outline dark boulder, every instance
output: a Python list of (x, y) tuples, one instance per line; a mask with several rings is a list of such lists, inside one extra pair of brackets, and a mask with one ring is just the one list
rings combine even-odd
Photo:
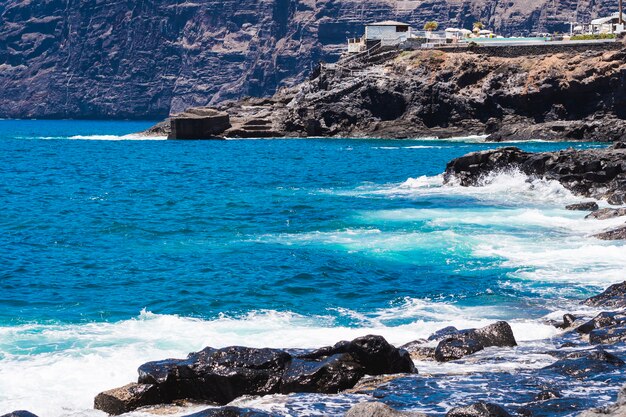
[(583, 304), (593, 307), (602, 307), (615, 308), (626, 307), (626, 280), (624, 282), (612, 285), (599, 295), (593, 296), (585, 300)]
[(593, 330), (605, 328), (614, 326), (619, 325), (624, 325), (626, 322), (626, 312), (603, 312), (599, 314), (592, 319), (577, 327), (576, 331), (582, 334), (590, 334)]
[(568, 313), (563, 316), (563, 321), (559, 323), (560, 322), (556, 322), (555, 321), (554, 326), (561, 329), (567, 329), (571, 327), (575, 322), (578, 318), (577, 317), (573, 315)]
[(588, 219), (592, 219), (603, 220), (610, 219), (623, 216), (626, 216), (626, 208), (602, 208), (604, 209), (599, 209), (589, 214), (584, 218)]
[(567, 210), (580, 211), (594, 211), (599, 209), (599, 207), (597, 203), (592, 201), (588, 202), (585, 202), (568, 205), (565, 207)]
[(513, 332), (509, 324), (504, 321), (500, 321), (476, 330), (475, 331), (481, 344), (485, 347), (490, 347), (494, 346), (501, 347), (513, 347), (517, 345)]
[(278, 417), (278, 415), (269, 413), (263, 411), (246, 408), (241, 408), (230, 406), (213, 408), (206, 409), (201, 411), (184, 417)]
[(426, 417), (424, 413), (410, 412), (404, 412), (396, 410), (380, 402), (364, 402), (354, 405), (345, 415), (345, 417)]
[(219, 404), (225, 404), (242, 395), (265, 395), (279, 392), (283, 371), (291, 361), (291, 357), (287, 352), (276, 349), (259, 349), (235, 346), (221, 349), (206, 348), (202, 351), (190, 354), (186, 360), (169, 360), (146, 363), (139, 368), (139, 383), (157, 385), (165, 402), (186, 398), (215, 402)]
[(614, 229), (612, 229), (595, 235), (593, 236), (597, 238), (603, 240), (626, 240), (626, 226), (622, 226)]
[(360, 337), (349, 342), (345, 341), (340, 342), (332, 347), (325, 347), (304, 355), (300, 355), (299, 358), (304, 359), (318, 359), (337, 354), (346, 353), (350, 354), (356, 362), (363, 366), (366, 374), (371, 375), (377, 375), (395, 373), (412, 373), (416, 371), (415, 367), (408, 352), (402, 349), (398, 349), (387, 342), (382, 336), (368, 335), (369, 336)]
[(430, 341), (440, 340), (444, 339), (448, 337), (459, 333), (459, 331), (456, 327), (452, 326), (448, 326), (435, 332), (431, 335), (429, 336), (427, 340)]
[(487, 347), (512, 347), (517, 345), (510, 325), (503, 320), (479, 329), (473, 329), (463, 330), (452, 333), (438, 344), (435, 350), (435, 360), (442, 362), (459, 359), (465, 356), (482, 350)]
[(124, 386), (103, 392), (97, 395), (94, 400), (94, 408), (105, 412), (111, 415), (117, 415), (126, 413), (142, 406), (159, 404), (163, 402), (158, 389), (156, 385), (131, 383)]
[(365, 368), (360, 364), (348, 353), (339, 353), (323, 359), (314, 361), (294, 358), (285, 371), (282, 377), (280, 389), (281, 393), (304, 392), (335, 393), (353, 387), (365, 374)]
[(553, 364), (542, 369), (581, 379), (595, 376), (595, 375), (613, 371), (624, 366), (625, 363), (618, 357), (600, 348), (592, 350), (580, 351), (571, 353)]
[(454, 408), (447, 413), (445, 417), (511, 417), (509, 413), (502, 407), (496, 404), (484, 402), (481, 401), (467, 406)]
[(0, 416), (3, 417), (37, 417), (36, 415), (28, 411), (24, 410), (17, 410), (10, 413)]
[(612, 344), (624, 341), (626, 341), (626, 327), (622, 326), (613, 326), (608, 328), (596, 329), (590, 332), (589, 337), (589, 342), (594, 345), (603, 344)]
[(476, 337), (468, 333), (463, 334), (448, 338), (440, 342), (436, 348), (435, 353), (435, 359), (440, 362), (445, 362), (460, 359), (465, 356), (475, 353), (484, 349), (484, 347), (476, 338)]
[(186, 359), (170, 359), (146, 363), (139, 368), (138, 384), (133, 384), (99, 394), (96, 398), (96, 408), (115, 414), (147, 405), (172, 402), (181, 399), (187, 399), (225, 404), (243, 395), (262, 395), (298, 392), (333, 393), (353, 387), (365, 374), (376, 375), (417, 372), (407, 351), (393, 347), (382, 336), (366, 336), (350, 341), (339, 342), (335, 345), (299, 355), (278, 349), (260, 349), (235, 346), (219, 349), (207, 347), (201, 351), (189, 354)]

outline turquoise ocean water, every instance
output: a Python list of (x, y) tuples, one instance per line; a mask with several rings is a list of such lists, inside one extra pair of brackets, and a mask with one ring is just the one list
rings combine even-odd
[[(145, 361), (184, 354), (208, 345), (219, 347), (234, 344), (277, 347), (315, 347), (370, 333), (382, 334), (397, 345), (426, 336), (444, 326), (474, 327), (499, 319), (509, 320), (521, 345), (547, 344), (557, 331), (544, 321), (580, 308), (577, 301), (623, 279), (626, 268), (626, 248), (622, 243), (602, 242), (589, 236), (617, 222), (583, 220), (585, 213), (564, 210), (565, 205), (579, 200), (555, 182), (528, 179), (515, 171), (495, 175), (480, 189), (443, 184), (441, 175), (448, 160), (472, 151), (497, 147), (478, 138), (447, 140), (281, 140), (183, 141), (141, 140), (130, 134), (149, 127), (151, 122), (4, 121), (0, 125), (0, 413), (24, 407), (43, 416), (100, 415), (90, 409), (95, 393), (136, 379), (136, 367)], [(347, 399), (314, 400), (298, 399), (250, 400), (262, 408), (295, 403), (310, 415), (329, 415)], [(528, 151), (604, 146), (599, 144), (529, 142), (514, 144)], [(420, 404), (423, 411), (442, 412), (441, 399)], [(541, 358), (522, 367), (543, 365)]]

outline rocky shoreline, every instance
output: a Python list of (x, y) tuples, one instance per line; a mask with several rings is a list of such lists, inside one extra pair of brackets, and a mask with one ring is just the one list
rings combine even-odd
[[(532, 178), (541, 178), (557, 181), (574, 194), (582, 197), (605, 200), (612, 205), (626, 205), (626, 143), (618, 142), (608, 148), (580, 150), (570, 149), (555, 152), (533, 153), (525, 152), (515, 147), (508, 147), (480, 152), (474, 152), (456, 159), (448, 163), (443, 180), (448, 183), (458, 183), (463, 186), (479, 186), (490, 180), (489, 176), (498, 172), (515, 170), (523, 173)], [(591, 212), (586, 218), (600, 220), (626, 216), (626, 209), (622, 207), (600, 209), (596, 203), (592, 201), (566, 207), (572, 210), (587, 210)], [(625, 225), (596, 235), (597, 238), (605, 240), (619, 240), (626, 239), (626, 221)]]
[[(546, 47), (520, 54), (505, 47), (479, 47), (474, 49), (401, 51), (394, 49), (382, 49), (355, 56), (347, 56), (335, 64), (321, 64), (304, 83), (280, 90), (271, 97), (227, 101), (209, 108), (193, 108), (174, 116), (144, 133), (148, 135), (167, 135), (175, 139), (306, 137), (405, 138), (486, 135), (490, 141), (524, 140), (532, 139), (609, 142), (626, 139), (626, 78), (625, 49), (620, 41), (602, 46), (565, 46), (557, 48)], [(188, 121), (191, 134), (179, 135), (171, 126)], [(198, 118), (204, 118), (204, 125), (198, 125)], [(229, 124), (224, 125), (223, 120), (227, 115)]]
[[(348, 392), (366, 395), (365, 399), (352, 407), (344, 416), (349, 417), (427, 417), (422, 413), (398, 411), (379, 401), (378, 390), (390, 390), (393, 383), (407, 378), (436, 379), (433, 375), (420, 376), (412, 360), (445, 363), (475, 356), (477, 352), (487, 348), (492, 357), (504, 355), (518, 346), (510, 326), (505, 322), (498, 322), (483, 328), (459, 330), (452, 327), (441, 329), (426, 339), (416, 340), (397, 349), (380, 336), (364, 336), (350, 342), (342, 341), (333, 346), (308, 351), (272, 349), (259, 349), (236, 346), (219, 349), (207, 348), (191, 354), (185, 359), (168, 359), (147, 363), (139, 367), (137, 382), (101, 393), (95, 398), (94, 407), (111, 415), (119, 415), (139, 409), (149, 413), (158, 413), (163, 404), (205, 404), (210, 408), (191, 414), (187, 417), (280, 417), (277, 413), (228, 405), (232, 401), (243, 396), (261, 396), (276, 393), (320, 393), (329, 394)], [(624, 412), (624, 396), (621, 392), (617, 403), (598, 410), (583, 410), (584, 400), (578, 401), (566, 392), (568, 381), (618, 383), (626, 382), (624, 378), (610, 379), (623, 374), (626, 336), (626, 282), (610, 286), (605, 292), (582, 301), (582, 305), (608, 309), (590, 318), (566, 313), (562, 322), (551, 323), (562, 331), (553, 341), (559, 348), (540, 352), (554, 358), (553, 363), (542, 368), (511, 374), (511, 378), (531, 389), (532, 394), (527, 403), (504, 406), (491, 402), (487, 392), (483, 400), (466, 405), (460, 404), (447, 411), (446, 417), (477, 417), (546, 416), (569, 409), (583, 417), (589, 417), (608, 414), (617, 416)], [(1, 417), (36, 417), (27, 411), (16, 411)], [(476, 363), (488, 363), (489, 359), (483, 356)]]

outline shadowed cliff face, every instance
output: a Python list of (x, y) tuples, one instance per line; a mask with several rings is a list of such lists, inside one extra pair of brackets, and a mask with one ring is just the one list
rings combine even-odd
[(556, 1), (546, 0), (515, 0), (507, 2), (496, 0), (406, 0), (189, 0), (1, 0), (0, 5), (0, 117), (51, 117), (146, 118), (160, 117), (193, 106), (207, 105), (238, 97), (271, 95), (280, 85), (292, 85), (301, 80), (319, 60), (335, 61), (343, 49), (346, 37), (361, 35), (363, 22), (394, 18), (406, 21), (418, 27), (433, 19), (453, 25), (469, 27), (478, 19), (489, 27), (510, 34), (568, 29), (564, 22), (572, 19), (576, 10), (579, 20), (614, 11), (617, 2), (605, 0)]

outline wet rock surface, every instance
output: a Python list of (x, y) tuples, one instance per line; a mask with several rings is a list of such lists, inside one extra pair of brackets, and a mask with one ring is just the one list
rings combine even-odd
[(449, 328), (432, 335), (435, 339), (442, 338), (435, 350), (435, 360), (442, 362), (455, 360), (482, 350), (488, 347), (512, 347), (517, 346), (517, 344), (510, 325), (504, 321), (500, 321), (491, 325), (478, 329), (463, 330), (454, 332)]
[(626, 281), (609, 286), (605, 291), (598, 295), (587, 298), (583, 303), (588, 306), (595, 307), (606, 307), (611, 308), (626, 307)]
[(159, 403), (170, 403), (176, 400), (189, 399), (224, 404), (244, 395), (261, 395), (302, 392), (323, 393), (335, 393), (353, 387), (365, 374), (374, 375), (417, 372), (408, 352), (392, 346), (379, 336), (365, 336), (349, 342), (341, 342), (297, 357), (281, 349), (261, 349), (236, 346), (220, 349), (208, 348), (191, 354), (185, 359), (170, 359), (147, 363), (139, 367), (138, 384), (132, 384), (99, 394), (96, 398), (95, 407), (111, 414), (119, 414), (141, 406)]
[(594, 211), (599, 209), (598, 203), (594, 202), (583, 202), (581, 203), (573, 204), (566, 206), (566, 209), (570, 210), (579, 211)]
[(544, 369), (581, 379), (588, 378), (593, 378), (600, 374), (617, 370), (625, 365), (624, 361), (615, 355), (608, 352), (601, 348), (587, 351), (573, 352)]
[(24, 410), (18, 410), (7, 414), (2, 415), (1, 417), (37, 417), (36, 415), (28, 411)]
[[(513, 415), (539, 417), (572, 416), (585, 412), (589, 417), (620, 410), (619, 403), (598, 411), (588, 409), (607, 404), (607, 396), (615, 396), (620, 386), (626, 384), (624, 356), (626, 341), (621, 335), (626, 323), (626, 314), (621, 311), (605, 311), (592, 317), (566, 314), (560, 331), (550, 339), (550, 343), (522, 343), (514, 349), (484, 349), (440, 363), (426, 357), (415, 358), (424, 372), (418, 375), (405, 349), (397, 349), (378, 336), (369, 336), (314, 350), (255, 349), (239, 347), (220, 349), (209, 348), (190, 354), (187, 359), (150, 362), (141, 367), (140, 379), (145, 385), (133, 384), (103, 393), (98, 396), (118, 405), (118, 412), (138, 405), (119, 407), (119, 402), (158, 391), (161, 402), (179, 404), (173, 397), (225, 402), (234, 397), (239, 399), (229, 406), (208, 408), (193, 416), (256, 417), (299, 415), (305, 410), (330, 410), (327, 405), (332, 403), (330, 415), (397, 417), (422, 416), (417, 410), (424, 410), (426, 415), (477, 416), (504, 416)], [(514, 334), (507, 322), (497, 322), (483, 328), (462, 330), (450, 327), (435, 332), (429, 337), (404, 345), (408, 349), (432, 348), (451, 339), (465, 343), (469, 340), (482, 345), (516, 346)], [(611, 304), (623, 294), (624, 283), (614, 285), (601, 294), (590, 298), (594, 302)], [(250, 397), (235, 397), (253, 391), (263, 394), (281, 394), (279, 408), (266, 408), (274, 399), (247, 402)], [(596, 337), (601, 337), (603, 346), (593, 346)], [(257, 404), (264, 405), (262, 410), (253, 409)]]
[(426, 415), (422, 413), (410, 412), (404, 412), (396, 410), (383, 403), (377, 402), (363, 402), (365, 403), (360, 403), (352, 407), (345, 415), (345, 417), (426, 417)]
[[(566, 188), (578, 195), (600, 199), (605, 199), (611, 204), (626, 204), (626, 149), (617, 146), (604, 149), (576, 150), (570, 149), (554, 152), (533, 153), (525, 152), (515, 147), (507, 147), (494, 150), (470, 153), (448, 163), (444, 177), (446, 182), (457, 182), (464, 186), (476, 186), (486, 183), (490, 174), (510, 170), (518, 170), (532, 177), (544, 178), (558, 181)], [(617, 239), (621, 232), (610, 232)]]
[(604, 232), (595, 235), (593, 236), (597, 238), (603, 240), (626, 240), (626, 224), (624, 226), (608, 230)]
[(604, 220), (624, 216), (626, 216), (626, 208), (604, 208), (595, 211), (591, 213), (584, 218), (591, 219)]
[(481, 402), (480, 402), (466, 406), (455, 408), (449, 411), (446, 415), (446, 417), (511, 417), (509, 413), (502, 407), (496, 404)]
[(279, 417), (279, 415), (265, 412), (260, 410), (256, 410), (247, 408), (242, 408), (230, 406), (226, 406), (228, 407), (211, 408), (195, 413), (185, 416), (186, 417)]

